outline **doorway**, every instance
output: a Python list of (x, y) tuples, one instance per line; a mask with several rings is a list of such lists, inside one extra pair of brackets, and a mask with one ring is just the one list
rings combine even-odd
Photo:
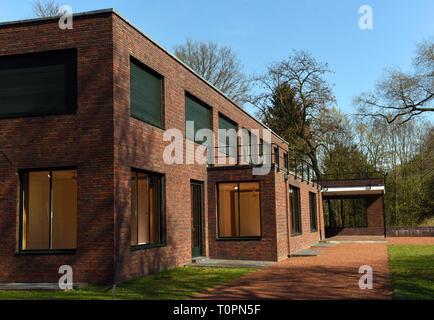
[(191, 234), (192, 244), (192, 258), (197, 257), (203, 254), (202, 242), (203, 244), (202, 233), (202, 228), (203, 206), (203, 183), (199, 182), (191, 182), (191, 218), (192, 224), (191, 228), (192, 236)]

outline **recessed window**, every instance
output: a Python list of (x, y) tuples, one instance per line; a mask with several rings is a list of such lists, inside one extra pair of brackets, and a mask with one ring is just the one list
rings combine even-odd
[(141, 245), (162, 244), (163, 240), (162, 230), (163, 230), (162, 196), (162, 176), (157, 174), (140, 172), (132, 170), (131, 187), (131, 246)]
[(276, 147), (274, 149), (274, 162), (276, 167), (279, 168), (279, 149), (280, 148)]
[(130, 68), (130, 88), (131, 110), (131, 116), (138, 119), (158, 127), (163, 127), (163, 117), (162, 96), (163, 78), (155, 72), (151, 70), (135, 59), (131, 57)]
[(232, 121), (224, 116), (219, 114), (219, 152), (220, 152), (235, 158), (237, 155), (238, 136), (237, 133), (237, 124)]
[(301, 217), (300, 196), (300, 189), (295, 187), (290, 186), (289, 189), (289, 194), (291, 217), (291, 235), (298, 235), (302, 233), (301, 224)]
[(61, 51), (0, 57), (0, 118), (65, 114), (76, 112), (76, 50), (68, 50), (66, 51)]
[(236, 182), (232, 183), (218, 183), (218, 234), (219, 238), (226, 238), (261, 237), (260, 203), (260, 195), (259, 182)]
[(317, 224), (317, 212), (316, 207), (317, 209), (316, 195), (315, 193), (309, 192), (309, 199), (310, 211), (310, 215), (311, 231), (314, 232), (318, 231)]
[(185, 95), (185, 107), (186, 129), (187, 127), (187, 121), (193, 122), (194, 126), (194, 130), (186, 130), (186, 138), (190, 140), (199, 144), (203, 144), (206, 139), (204, 138), (198, 138), (196, 135), (197, 132), (202, 129), (207, 129), (212, 130), (211, 122), (211, 118), (212, 110), (208, 107), (195, 98), (189, 95)]
[(284, 167), (288, 172), (289, 170), (289, 165), (288, 154), (286, 153), (284, 153), (283, 162), (284, 160)]
[(77, 236), (77, 170), (48, 170), (46, 171), (28, 171), (20, 173), (21, 183), (21, 250), (52, 250), (75, 249)]

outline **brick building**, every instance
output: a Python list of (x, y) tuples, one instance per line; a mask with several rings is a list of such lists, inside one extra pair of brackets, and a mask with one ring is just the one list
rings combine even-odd
[[(112, 9), (74, 15), (73, 29), (60, 29), (57, 18), (34, 19), (0, 24), (0, 283), (19, 282), (58, 282), (60, 265), (70, 265), (74, 272), (74, 282), (91, 283), (113, 283), (190, 263), (195, 255), (216, 258), (277, 261), (314, 244), (325, 236), (321, 191), (307, 170), (297, 175), (291, 170), (287, 143), (231, 101)], [(174, 141), (165, 136), (169, 128), (181, 132), (182, 161), (169, 164), (164, 158), (165, 151)], [(201, 164), (184, 160), (203, 151), (204, 138), (194, 129), (207, 128), (214, 132), (215, 152), (205, 151), (209, 161)], [(219, 135), (219, 129), (245, 130), (235, 140)], [(267, 174), (256, 174), (254, 169), (267, 163), (272, 167)], [(187, 130), (191, 120), (199, 127)], [(260, 165), (251, 159), (256, 156), (262, 159)]]

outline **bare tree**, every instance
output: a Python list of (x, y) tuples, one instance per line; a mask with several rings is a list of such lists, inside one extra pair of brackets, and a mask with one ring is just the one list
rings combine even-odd
[(254, 79), (259, 88), (263, 88), (259, 95), (252, 96), (249, 102), (258, 109), (257, 116), (267, 125), (290, 143), (291, 151), (303, 155), (311, 162), (316, 174), (320, 176), (320, 166), (318, 162), (319, 148), (327, 147), (323, 140), (326, 133), (333, 129), (335, 125), (328, 106), (335, 101), (331, 87), (324, 78), (324, 75), (331, 72), (327, 64), (319, 62), (308, 53), (302, 50), (293, 52), (288, 59), (270, 65), (265, 75), (259, 76)]
[(374, 91), (362, 94), (354, 100), (355, 104), (359, 106), (359, 115), (373, 117), (378, 117), (383, 118), (389, 123), (396, 121), (403, 123), (407, 122), (414, 117), (426, 112), (434, 112), (433, 102), (434, 92), (434, 44), (432, 38), (417, 45), (417, 54), (413, 61), (413, 69), (409, 72), (404, 72), (397, 68), (390, 68), (386, 69), (383, 79), (378, 82)]
[(247, 94), (249, 90), (249, 84), (245, 75), (242, 71), (242, 64), (235, 54), (229, 46), (223, 46), (219, 47), (216, 43), (212, 42), (193, 41), (187, 38), (185, 44), (173, 46), (174, 52), (177, 57), (204, 78), (224, 93), (235, 102), (241, 105), (246, 101)]
[(51, 17), (58, 16), (59, 14), (59, 8), (60, 8), (59, 4), (52, 0), (35, 0), (32, 5), (34, 15), (38, 17)]

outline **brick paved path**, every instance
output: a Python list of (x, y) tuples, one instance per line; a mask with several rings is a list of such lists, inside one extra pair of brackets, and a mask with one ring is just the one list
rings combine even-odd
[[(392, 298), (390, 269), (388, 264), (387, 247), (386, 243), (342, 243), (333, 247), (325, 248), (321, 255), (312, 257), (293, 257), (214, 288), (198, 295), (192, 299), (388, 299)], [(358, 284), (361, 276), (358, 272), (360, 265), (370, 265), (373, 269), (373, 290), (361, 290)]]

